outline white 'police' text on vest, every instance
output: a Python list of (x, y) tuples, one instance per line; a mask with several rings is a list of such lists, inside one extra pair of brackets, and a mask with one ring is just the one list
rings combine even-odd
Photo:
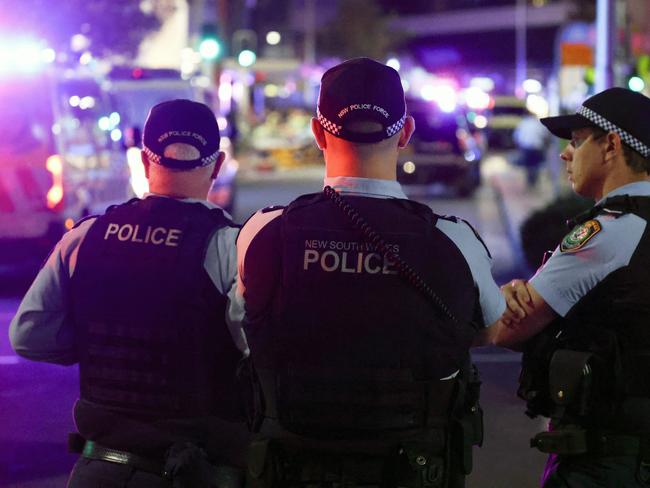
[(149, 226), (141, 229), (139, 224), (125, 224), (109, 223), (104, 236), (104, 241), (110, 238), (125, 242), (127, 241), (137, 243), (160, 245), (171, 247), (177, 247), (182, 234), (180, 229), (162, 227), (162, 226), (155, 227)]
[[(380, 254), (372, 244), (352, 241), (334, 241), (311, 239), (305, 241), (305, 245), (303, 261), (303, 271), (318, 269), (327, 272), (382, 274), (397, 274), (394, 263)], [(388, 245), (395, 253), (399, 252), (399, 245)]]

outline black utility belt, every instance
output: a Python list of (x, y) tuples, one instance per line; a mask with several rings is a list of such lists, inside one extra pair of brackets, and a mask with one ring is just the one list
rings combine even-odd
[(165, 464), (162, 458), (158, 459), (141, 456), (133, 453), (114, 449), (103, 446), (93, 441), (85, 439), (77, 433), (70, 433), (68, 439), (68, 447), (70, 452), (77, 453), (88, 459), (98, 460), (131, 466), (139, 470), (165, 477)]
[[(146, 472), (171, 480), (177, 478), (177, 474), (182, 478), (186, 475), (186, 468), (177, 473), (177, 469), (183, 467), (168, 463), (169, 455), (159, 458), (151, 458), (128, 452), (107, 447), (90, 440), (86, 440), (80, 435), (76, 433), (70, 433), (68, 439), (68, 447), (70, 452), (78, 453), (84, 458), (125, 465), (132, 467), (138, 470)], [(239, 488), (243, 487), (243, 473), (240, 469), (229, 466), (215, 466), (206, 461), (197, 466), (191, 466), (195, 468), (201, 468), (201, 478), (194, 481), (202, 487)], [(192, 483), (192, 487), (199, 486)]]
[(538, 433), (530, 442), (531, 447), (538, 448), (541, 452), (565, 455), (573, 455), (588, 454), (604, 456), (638, 455), (642, 442), (641, 436), (591, 431), (577, 428), (570, 428)]

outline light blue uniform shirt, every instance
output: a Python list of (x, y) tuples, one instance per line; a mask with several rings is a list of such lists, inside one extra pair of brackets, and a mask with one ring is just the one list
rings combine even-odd
[[(74, 345), (74, 325), (68, 314), (70, 280), (75, 270), (79, 248), (95, 219), (90, 218), (65, 234), (57, 244), (24, 297), (10, 325), (9, 332), (10, 341), (16, 353), (28, 359), (63, 364), (72, 364), (78, 361)], [(223, 227), (215, 233), (208, 246), (204, 263), (204, 267), (217, 289), (231, 299), (235, 292), (236, 269), (236, 253), (235, 242), (239, 228)], [(228, 323), (234, 341), (242, 351), (248, 347), (239, 323)], [(200, 202), (209, 208), (218, 208), (205, 200), (189, 199), (180, 200), (190, 203)]]
[[(544, 266), (537, 271), (530, 283), (552, 309), (561, 316), (565, 316), (574, 305), (599, 283), (611, 273), (629, 264), (632, 256), (636, 249), (645, 230), (647, 222), (636, 215), (629, 213), (621, 215), (617, 212), (604, 212), (594, 218), (600, 223), (601, 230), (576, 251), (560, 252), (559, 245)], [(628, 184), (620, 187), (607, 194), (599, 203), (610, 197), (619, 195), (642, 196), (650, 196), (650, 182), (643, 181)]]

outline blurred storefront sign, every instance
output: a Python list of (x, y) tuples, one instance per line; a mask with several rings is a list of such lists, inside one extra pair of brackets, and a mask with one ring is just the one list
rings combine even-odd
[(592, 66), (594, 62), (594, 54), (592, 46), (585, 43), (565, 42), (560, 44), (560, 62), (562, 66), (576, 65), (581, 66)]

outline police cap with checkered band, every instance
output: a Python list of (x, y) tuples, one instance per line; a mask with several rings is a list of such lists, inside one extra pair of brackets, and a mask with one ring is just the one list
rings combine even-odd
[[(186, 99), (175, 99), (156, 104), (150, 111), (144, 126), (143, 141), (143, 151), (151, 162), (174, 170), (187, 170), (202, 166), (206, 166), (216, 161), (219, 155), (220, 137), (219, 129), (215, 115), (207, 105)], [(165, 148), (174, 143), (183, 143), (192, 146), (198, 150), (199, 158), (192, 160), (180, 160), (164, 156)]]
[(571, 131), (588, 127), (596, 127), (608, 132), (615, 132), (620, 136), (622, 141), (645, 158), (650, 157), (650, 98), (625, 88), (615, 87), (603, 91), (585, 100), (576, 114), (542, 118), (541, 122), (556, 136), (566, 139), (571, 139)]
[[(399, 75), (395, 69), (368, 58), (356, 58), (344, 62), (326, 71), (322, 77), (317, 112), (318, 121), (326, 131), (338, 137), (352, 142), (373, 143), (389, 138), (400, 131), (404, 125), (406, 117), (406, 108), (404, 93)], [(349, 123), (354, 121), (374, 121), (383, 126), (381, 130), (373, 132), (362, 132), (349, 129)]]

